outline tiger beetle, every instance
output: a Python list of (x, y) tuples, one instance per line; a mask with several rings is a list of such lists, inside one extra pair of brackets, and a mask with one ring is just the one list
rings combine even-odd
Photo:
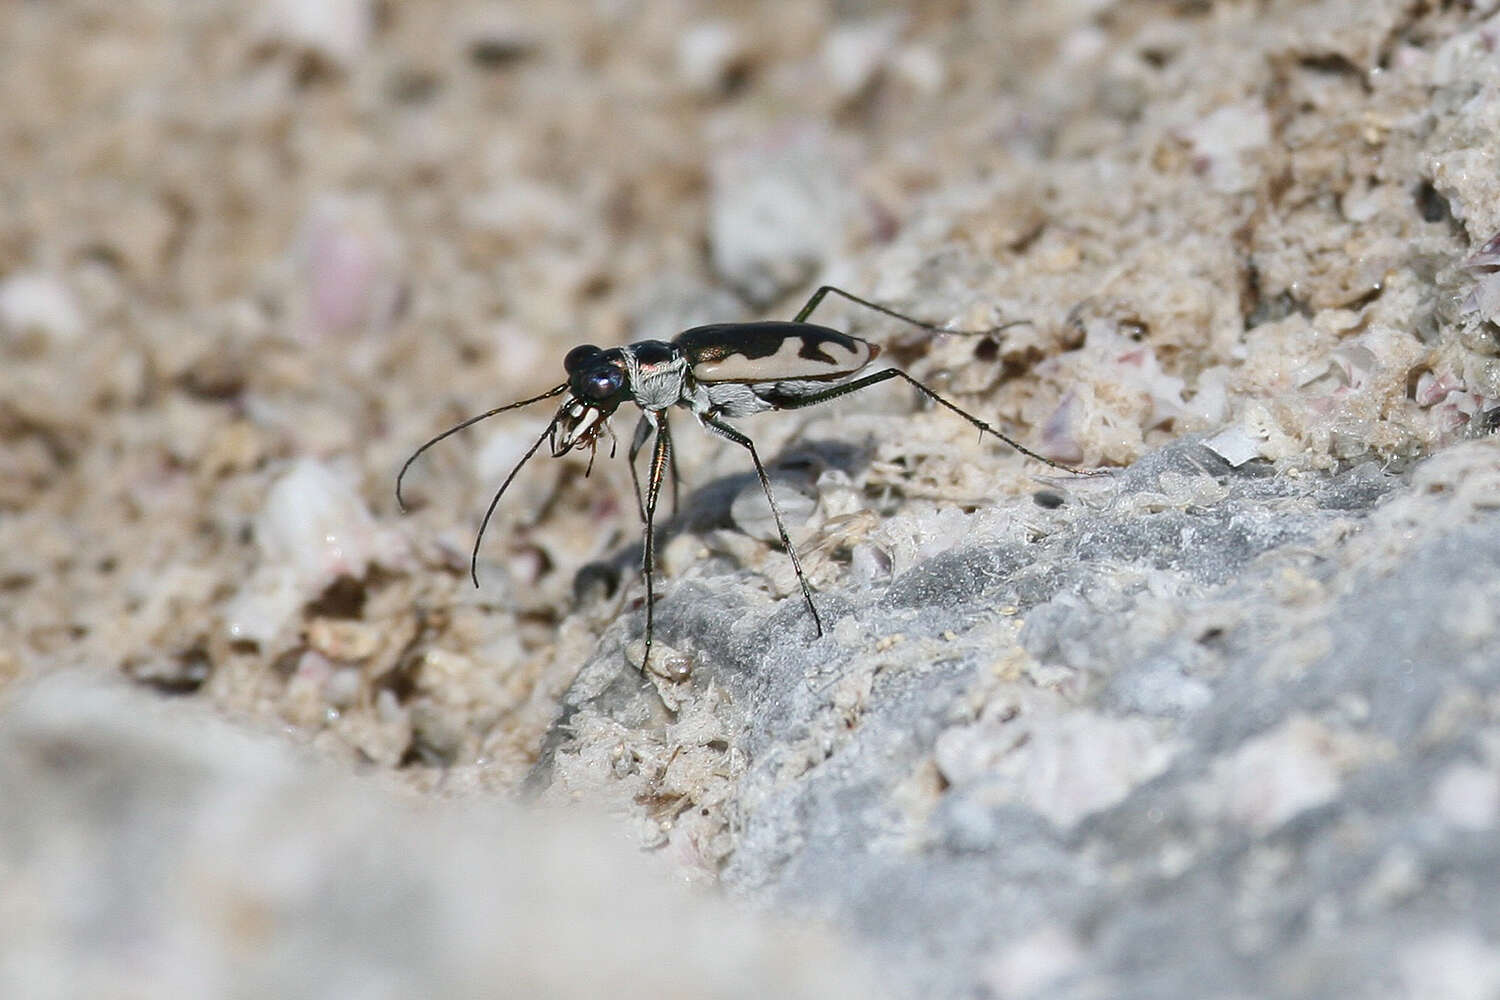
[[(632, 401), (642, 412), (627, 453), (639, 511), (644, 524), (643, 569), (646, 590), (643, 670), (647, 669), (654, 635), (654, 518), (663, 477), (670, 465), (676, 481), (667, 411), (674, 406), (688, 409), (708, 431), (747, 449), (819, 637), (824, 632), (809, 585), (782, 518), (765, 467), (752, 440), (726, 421), (770, 410), (789, 410), (820, 404), (892, 379), (902, 379), (923, 395), (1026, 456), (1074, 475), (1081, 472), (1036, 453), (949, 401), (899, 368), (888, 368), (854, 379), (880, 354), (880, 345), (806, 320), (829, 293), (930, 332), (978, 336), (992, 334), (1027, 321), (1019, 321), (980, 331), (961, 331), (920, 320), (826, 284), (817, 289), (792, 320), (712, 324), (685, 330), (671, 341), (647, 340), (606, 350), (588, 344), (573, 348), (563, 359), (567, 380), (539, 395), (489, 410), (463, 421), (425, 442), (406, 460), (396, 478), (396, 496), (403, 512), (402, 480), (413, 462), (430, 447), (463, 429), (495, 415), (559, 396), (565, 397), (544, 431), (514, 466), (492, 498), (475, 537), (470, 562), (471, 578), (477, 588), (480, 544), (497, 505), (521, 468), (546, 441), (554, 458), (576, 449), (589, 448), (589, 470), (602, 435), (615, 439), (607, 424), (620, 404)], [(644, 499), (635, 460), (655, 434)]]

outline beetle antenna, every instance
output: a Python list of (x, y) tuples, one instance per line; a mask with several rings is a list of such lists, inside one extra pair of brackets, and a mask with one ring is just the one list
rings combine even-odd
[(402, 494), (402, 485), (405, 474), (416, 459), (431, 447), (457, 432), (497, 414), (524, 406), (559, 395), (569, 387), (566, 382), (542, 394), (528, 399), (495, 408), (467, 419), (440, 433), (424, 443), (405, 460), (396, 479), (396, 497), (401, 511), (406, 512), (408, 508)]
[[(547, 427), (516, 464), (494, 495), (485, 513), (478, 530), (471, 554), (471, 578), (477, 590), (478, 586), (477, 565), (481, 542), (488, 524), (501, 498), (522, 467), (535, 453), (544, 441), (548, 439), (566, 412), (567, 406), (566, 401), (549, 423)], [(556, 395), (564, 386), (546, 395)]]

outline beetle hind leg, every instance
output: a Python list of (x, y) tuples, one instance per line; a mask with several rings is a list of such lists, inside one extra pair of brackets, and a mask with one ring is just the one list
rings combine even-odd
[(703, 425), (718, 435), (747, 449), (752, 459), (756, 472), (773, 515), (780, 539), (791, 560), (807, 607), (813, 620), (819, 638), (825, 633), (812, 597), (812, 593), (795, 548), (791, 541), (773, 492), (770, 480), (752, 440), (736, 429), (720, 421), (714, 415), (702, 415)]
[(894, 378), (903, 379), (926, 397), (961, 417), (981, 432), (997, 438), (1021, 454), (1051, 467), (1076, 475), (1085, 476), (1098, 474), (1060, 463), (1033, 451), (999, 430), (948, 400), (901, 369), (889, 368), (847, 383), (839, 384), (809, 395), (779, 399), (776, 405), (780, 409), (794, 409), (819, 404)]

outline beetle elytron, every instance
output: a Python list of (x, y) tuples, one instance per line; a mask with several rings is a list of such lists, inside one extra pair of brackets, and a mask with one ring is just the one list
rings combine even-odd
[[(786, 529), (763, 464), (752, 440), (726, 421), (770, 410), (789, 410), (818, 404), (899, 377), (925, 396), (1028, 457), (1073, 474), (1079, 471), (1040, 455), (963, 410), (897, 367), (854, 378), (879, 355), (879, 345), (834, 329), (805, 321), (830, 291), (861, 306), (937, 333), (990, 334), (1014, 324), (983, 331), (955, 331), (908, 316), (826, 284), (814, 293), (793, 320), (732, 323), (701, 326), (680, 333), (670, 342), (650, 340), (604, 350), (588, 344), (574, 348), (564, 358), (566, 381), (537, 396), (493, 409), (463, 421), (425, 442), (406, 460), (397, 476), (396, 495), (404, 511), (401, 483), (412, 463), (429, 448), (458, 431), (497, 414), (559, 396), (565, 397), (551, 421), (507, 476), (491, 500), (474, 540), (470, 569), (476, 588), (478, 555), (485, 528), (511, 481), (545, 441), (555, 458), (586, 446), (591, 459), (617, 407), (631, 401), (642, 411), (628, 454), (644, 531), (643, 573), (646, 589), (643, 670), (649, 666), (654, 626), (654, 519), (662, 480), (672, 456), (667, 410), (675, 405), (691, 411), (707, 430), (748, 450), (819, 637), (824, 633), (808, 583)], [(636, 470), (636, 457), (655, 434), (644, 500)]]

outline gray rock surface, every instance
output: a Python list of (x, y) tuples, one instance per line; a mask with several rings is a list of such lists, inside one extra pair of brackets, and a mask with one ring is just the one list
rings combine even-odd
[[(976, 535), (898, 576), (881, 595), (823, 595), (833, 635), (816, 642), (794, 598), (767, 609), (713, 586), (679, 586), (657, 614), (661, 633), (696, 660), (691, 679), (668, 702), (711, 698), (726, 753), (747, 759), (732, 799), (735, 846), (721, 877), (733, 891), (784, 908), (831, 915), (867, 945), (904, 996), (1187, 997), (1424, 996), (1451, 976), (1475, 997), (1500, 984), (1484, 935), (1493, 932), (1500, 788), (1495, 711), (1500, 649), (1492, 607), (1500, 582), (1500, 514), (1470, 484), (1496, 472), (1500, 449), (1488, 441), (1462, 445), (1402, 476), (1366, 464), (1335, 476), (1277, 476), (1255, 463), (1234, 471), (1200, 444), (1186, 440), (1145, 458), (1102, 487), (1090, 481), (1056, 510), (1033, 512), (1028, 542)], [(570, 750), (606, 717), (625, 734), (660, 732), (647, 691), (608, 649), (581, 673), (536, 785), (589, 765)], [(867, 639), (899, 634), (903, 640), (871, 655)]]

